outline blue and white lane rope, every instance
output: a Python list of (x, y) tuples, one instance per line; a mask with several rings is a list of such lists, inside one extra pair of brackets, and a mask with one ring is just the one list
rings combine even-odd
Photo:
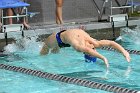
[(53, 74), (46, 72), (39, 71), (25, 68), (21, 67), (12, 66), (3, 64), (0, 64), (0, 69), (3, 69), (11, 71), (16, 72), (24, 73), (25, 74), (34, 76), (42, 78), (47, 79), (58, 81), (64, 82), (66, 83), (78, 85), (90, 88), (104, 90), (109, 92), (122, 93), (140, 93), (140, 91), (134, 90), (129, 89), (116, 86), (108, 85), (109, 84), (104, 84), (92, 81), (81, 79), (70, 77), (65, 76), (56, 74)]
[[(140, 55), (140, 51), (139, 50), (135, 50), (125, 49), (126, 50), (131, 54), (135, 54)], [(115, 51), (117, 50), (111, 47), (103, 47), (100, 49), (111, 51)]]

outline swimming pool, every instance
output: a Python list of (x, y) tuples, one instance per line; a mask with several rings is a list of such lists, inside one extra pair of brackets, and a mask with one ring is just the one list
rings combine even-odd
[[(102, 83), (113, 85), (136, 90), (140, 91), (140, 86), (139, 81), (140, 83), (139, 74), (139, 59), (140, 55), (132, 54), (131, 55), (132, 60), (130, 64), (129, 65), (121, 54), (117, 52), (98, 49), (99, 52), (107, 57), (109, 61), (110, 65), (110, 66), (109, 70), (106, 70), (105, 66), (102, 60), (97, 59), (97, 63), (86, 63), (84, 59), (83, 54), (75, 51), (71, 48), (65, 48), (61, 50), (59, 54), (52, 54), (44, 56), (40, 56), (39, 54), (39, 50), (41, 46), (42, 42), (35, 42), (37, 41), (33, 38), (34, 39), (25, 39), (25, 44), (21, 43), (17, 45), (22, 47), (24, 45), (24, 49), (22, 48), (21, 49), (14, 44), (8, 45), (7, 50), (11, 54), (9, 55), (4, 57), (0, 57), (0, 63), (13, 66), (22, 67), (30, 69), (37, 70), (44, 72), (48, 72), (50, 73), (63, 75), (65, 76), (79, 78), (97, 82)], [(16, 72), (9, 71), (1, 69), (0, 70), (0, 93), (32, 93), (53, 93), (51, 92), (61, 93), (108, 93), (108, 92), (96, 89), (87, 88), (82, 86), (78, 86), (73, 84), (67, 84), (62, 82), (45, 79)], [(124, 48), (131, 49), (140, 50), (138, 46), (140, 45), (138, 43), (130, 42), (128, 42), (132, 40), (130, 40), (126, 42), (121, 42), (121, 44), (126, 47)], [(126, 36), (122, 36), (124, 40), (129, 36), (129, 32)]]

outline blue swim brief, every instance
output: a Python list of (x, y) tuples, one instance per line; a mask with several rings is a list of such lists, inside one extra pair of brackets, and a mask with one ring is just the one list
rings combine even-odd
[(61, 48), (66, 47), (70, 47), (70, 45), (68, 44), (63, 43), (60, 37), (61, 33), (67, 30), (65, 30), (58, 32), (56, 35), (56, 39), (59, 47)]

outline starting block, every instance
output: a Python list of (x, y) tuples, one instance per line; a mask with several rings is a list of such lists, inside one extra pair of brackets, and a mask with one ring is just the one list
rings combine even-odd
[(10, 24), (8, 25), (3, 25), (2, 28), (3, 30), (1, 31), (5, 33), (6, 32), (8, 32), (21, 31), (22, 31), (24, 27), (23, 24)]
[(112, 22), (113, 20), (113, 22), (118, 21), (126, 21), (128, 19), (128, 15), (126, 14), (116, 14), (118, 15), (113, 15), (109, 16), (108, 20), (110, 21), (108, 22)]

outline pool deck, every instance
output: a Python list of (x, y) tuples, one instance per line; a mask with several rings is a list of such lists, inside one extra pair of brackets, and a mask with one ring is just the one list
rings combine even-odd
[[(30, 25), (33, 27), (29, 30), (24, 30), (24, 35), (28, 37), (33, 36), (39, 35), (50, 34), (53, 32), (57, 32), (65, 29), (77, 28), (81, 28), (87, 30), (85, 31), (94, 30), (92, 31), (99, 29), (113, 28), (112, 27), (112, 26), (111, 22), (96, 22), (87, 21), (83, 22), (74, 22), (66, 23), (63, 25), (52, 24), (48, 24), (32, 25), (34, 26)], [(140, 25), (140, 18), (131, 18), (133, 19), (129, 19), (128, 22), (128, 26), (135, 26)], [(17, 32), (8, 32), (8, 38), (15, 38), (13, 37), (18, 36), (20, 35), (21, 37), (21, 32), (19, 31), (15, 31)], [(115, 24), (115, 27), (125, 27), (126, 25), (126, 21), (121, 21), (113, 23)], [(0, 33), (0, 39), (4, 39), (5, 38), (4, 33)]]

